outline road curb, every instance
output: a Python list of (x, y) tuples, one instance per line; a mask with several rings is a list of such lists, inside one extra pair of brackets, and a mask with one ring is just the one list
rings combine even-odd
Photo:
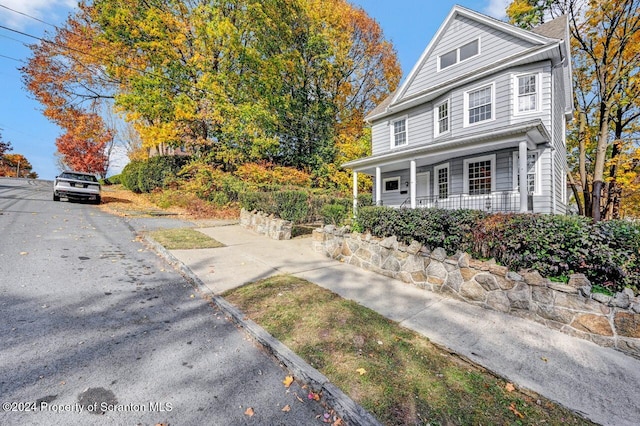
[(310, 387), (315, 393), (319, 393), (328, 405), (335, 410), (338, 416), (349, 425), (376, 426), (382, 426), (379, 421), (332, 383), (327, 378), (257, 324), (248, 318), (239, 310), (223, 298), (211, 291), (195, 273), (166, 249), (146, 234), (138, 232), (136, 233), (157, 253), (168, 263), (174, 267), (203, 294), (207, 297), (235, 323), (240, 326), (257, 342), (261, 345), (290, 371), (295, 378)]

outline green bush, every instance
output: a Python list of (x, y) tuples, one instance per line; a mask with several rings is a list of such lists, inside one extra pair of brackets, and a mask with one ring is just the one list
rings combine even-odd
[(188, 157), (178, 156), (154, 156), (145, 161), (138, 170), (138, 187), (141, 192), (150, 192), (157, 188), (164, 188), (170, 181), (174, 180), (179, 171), (188, 161)]
[(139, 194), (141, 191), (138, 184), (138, 180), (139, 170), (143, 167), (144, 161), (138, 160), (133, 160), (126, 165), (121, 173), (121, 181), (123, 185), (128, 189)]
[(349, 212), (349, 208), (343, 204), (337, 203), (332, 203), (328, 204), (324, 204), (321, 210), (323, 218), (323, 223), (326, 224), (341, 225), (348, 218)]
[(637, 292), (640, 279), (640, 225), (625, 221), (611, 221), (594, 224), (589, 218), (570, 216), (523, 214), (489, 214), (471, 210), (411, 209), (395, 209), (387, 207), (363, 207), (358, 210), (356, 229), (370, 231), (374, 236), (383, 237), (394, 235), (401, 241), (408, 244), (415, 239), (430, 248), (443, 247), (449, 255), (457, 251), (465, 251), (477, 258), (491, 258), (515, 271), (523, 269), (535, 269), (545, 276), (562, 279), (573, 273), (583, 273), (593, 282), (613, 292), (629, 287)]

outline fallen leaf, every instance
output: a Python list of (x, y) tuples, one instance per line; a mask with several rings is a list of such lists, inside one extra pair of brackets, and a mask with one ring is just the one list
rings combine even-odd
[(296, 398), (301, 402), (303, 403), (304, 402), (303, 399), (296, 394), (295, 393)]
[(512, 402), (510, 406), (509, 405), (509, 410), (513, 412), (516, 416), (520, 418), (524, 418), (524, 415), (518, 411), (515, 407), (515, 402)]
[(287, 405), (283, 407), (281, 411), (285, 412), (289, 412), (291, 409), (292, 408), (288, 405)]
[(357, 371), (355, 372), (357, 372), (361, 375), (367, 374), (366, 373), (367, 371), (363, 368), (359, 368), (355, 370)]
[(508, 392), (513, 392), (515, 390), (515, 386), (511, 383), (507, 383), (505, 387), (505, 390)]
[(286, 376), (284, 380), (283, 379), (283, 383), (287, 389), (288, 388), (289, 388), (291, 384), (292, 384), (294, 380), (293, 376)]
[(309, 392), (308, 397), (308, 399), (313, 400), (319, 401), (320, 399), (320, 395), (316, 393), (312, 392)]
[(543, 362), (548, 362), (548, 359), (545, 357), (541, 357), (541, 360), (545, 361)]
[(343, 423), (341, 419), (339, 418), (337, 419), (336, 419), (334, 423), (333, 422), (332, 426), (343, 426)]
[(20, 252), (20, 255), (26, 255), (29, 253), (27, 252)]
[(244, 414), (250, 417), (252, 417), (254, 414), (254, 410), (250, 407), (248, 408), (247, 408)]

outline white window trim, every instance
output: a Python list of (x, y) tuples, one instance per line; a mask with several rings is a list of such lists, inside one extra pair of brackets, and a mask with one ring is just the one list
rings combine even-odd
[(448, 198), (451, 194), (450, 190), (451, 184), (451, 179), (449, 162), (434, 166), (434, 172), (433, 195), (435, 199), (439, 199), (439, 189), (438, 174), (441, 169), (447, 169), (447, 192)]
[[(464, 118), (463, 127), (470, 127), (484, 124), (485, 123), (491, 122), (496, 120), (496, 115), (495, 113), (496, 109), (495, 86), (495, 82), (490, 83), (478, 86), (464, 92)], [(474, 123), (469, 123), (469, 93), (481, 90), (488, 87), (491, 87), (491, 118), (486, 120), (481, 121)]]
[[(401, 180), (400, 176), (394, 176), (396, 177), (391, 177), (382, 179), (382, 192), (385, 193), (391, 193), (400, 192), (401, 188)], [(396, 190), (387, 190), (386, 187), (386, 183), (390, 181), (397, 181), (398, 183), (398, 189)]]
[[(541, 195), (541, 160), (541, 150), (530, 150), (527, 154), (536, 154), (536, 161), (534, 166), (535, 180), (535, 189), (532, 195)], [(519, 167), (519, 152), (514, 150), (513, 155), (513, 191), (519, 191), (518, 185)]]
[[(390, 133), (390, 149), (394, 149), (406, 146), (409, 144), (409, 133), (408, 118), (408, 114), (403, 116), (392, 119), (389, 121)], [(395, 138), (394, 125), (396, 122), (405, 120), (405, 144), (399, 145), (395, 145)]]
[[(450, 99), (446, 99), (434, 105), (433, 116), (434, 114), (434, 138), (438, 137), (443, 135), (450, 134), (451, 130), (451, 104)], [(448, 124), (448, 130), (444, 132), (439, 132), (439, 107), (444, 104), (448, 104), (448, 114), (447, 118)]]
[(496, 157), (495, 153), (490, 155), (470, 158), (463, 160), (463, 193), (468, 196), (475, 197), (483, 197), (487, 194), (479, 194), (469, 195), (469, 174), (468, 167), (469, 163), (491, 160), (491, 191), (492, 193), (496, 191)]
[[(438, 55), (436, 60), (437, 64), (437, 72), (441, 72), (441, 71), (450, 69), (462, 63), (464, 63), (478, 56), (482, 53), (482, 42), (481, 37), (477, 37), (477, 38), (466, 42), (462, 44), (454, 49), (448, 50), (448, 51)], [(466, 45), (476, 40), (478, 41), (478, 53), (464, 60), (460, 61), (460, 51), (461, 47)], [(441, 57), (446, 54), (451, 52), (455, 50), (456, 52), (456, 62), (448, 67), (441, 68)]]
[[(513, 75), (513, 111), (514, 116), (522, 116), (539, 113), (541, 110), (541, 79), (542, 74), (539, 72), (527, 72)], [(528, 111), (519, 111), (519, 85), (518, 81), (520, 77), (524, 77), (530, 75), (536, 75), (536, 109)]]

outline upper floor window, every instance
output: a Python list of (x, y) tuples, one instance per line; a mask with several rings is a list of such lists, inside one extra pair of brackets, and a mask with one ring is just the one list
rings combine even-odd
[(489, 194), (495, 190), (495, 154), (487, 156), (464, 160), (464, 188), (466, 193), (470, 195), (478, 195)]
[(450, 125), (450, 121), (449, 100), (446, 101), (436, 106), (434, 110), (435, 118), (435, 137), (445, 133), (449, 132)]
[(538, 110), (538, 74), (526, 74), (528, 75), (516, 76), (517, 90), (517, 113), (524, 113)]
[(455, 64), (466, 60), (470, 58), (479, 54), (480, 43), (480, 39), (476, 39), (471, 42), (464, 45), (458, 48), (443, 54), (439, 56), (439, 66), (438, 70), (442, 70)]
[(408, 118), (404, 117), (391, 122), (391, 148), (407, 145), (408, 141), (407, 128), (407, 119)]
[(494, 107), (493, 97), (494, 99), (494, 86), (492, 84), (487, 86), (467, 92), (465, 94), (465, 125), (477, 123), (483, 121), (494, 119), (493, 111)]

